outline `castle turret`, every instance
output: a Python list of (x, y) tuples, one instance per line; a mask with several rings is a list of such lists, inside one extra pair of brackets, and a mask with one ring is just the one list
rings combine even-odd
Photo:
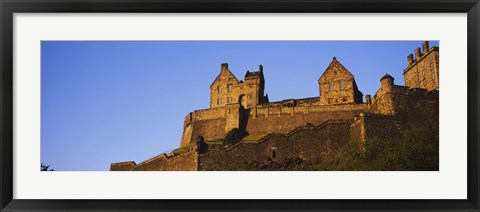
[(429, 42), (428, 41), (424, 41), (422, 44), (423, 55), (424, 54), (426, 54), (428, 52), (429, 48)]
[(394, 88), (394, 78), (387, 73), (380, 79), (381, 85), (381, 87), (377, 92), (374, 97), (372, 104), (375, 107), (371, 110), (375, 113), (377, 113), (387, 115), (395, 115), (396, 113), (396, 106), (394, 102), (395, 91)]
[(394, 78), (387, 73), (380, 79), (381, 84), (381, 88), (386, 92), (391, 92), (393, 91), (394, 79)]

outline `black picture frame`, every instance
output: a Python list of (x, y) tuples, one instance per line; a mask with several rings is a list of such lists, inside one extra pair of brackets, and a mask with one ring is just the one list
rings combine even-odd
[[(407, 1), (393, 0), (339, 0), (335, 1), (327, 0), (232, 0), (228, 1), (215, 0), (101, 0), (69, 1), (65, 0), (0, 0), (1, 18), (1, 55), (0, 60), (1, 68), (1, 117), (2, 123), (0, 149), (1, 164), (0, 171), (0, 211), (64, 211), (68, 210), (91, 211), (198, 211), (226, 211), (230, 210), (241, 211), (304, 211), (308, 210), (321, 211), (369, 210), (444, 211), (479, 211), (479, 154), (478, 135), (480, 131), (478, 127), (479, 63), (479, 18), (480, 6), (478, 0), (411, 0)], [(23, 200), (13, 199), (13, 159), (12, 155), (13, 137), (13, 20), (13, 13), (120, 13), (118, 12), (165, 13), (186, 13), (219, 12), (238, 13), (257, 12), (275, 13), (284, 12), (293, 13), (368, 13), (467, 13), (468, 37), (468, 172), (468, 196), (466, 200), (282, 200), (97, 200)]]

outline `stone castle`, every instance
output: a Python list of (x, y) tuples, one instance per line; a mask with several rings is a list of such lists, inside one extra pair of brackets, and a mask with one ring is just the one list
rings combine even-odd
[(220, 73), (210, 86), (210, 108), (191, 112), (185, 117), (183, 133), (179, 148), (169, 153), (159, 155), (141, 163), (129, 162), (112, 163), (110, 171), (183, 170), (222, 170), (226, 167), (243, 166), (247, 164), (278, 163), (294, 159), (312, 163), (316, 163), (334, 155), (340, 148), (350, 141), (363, 142), (372, 137), (388, 140), (395, 140), (401, 138), (404, 131), (410, 128), (439, 125), (439, 47), (430, 47), (426, 40), (422, 45), (422, 49), (418, 48), (414, 51), (415, 57), (411, 54), (407, 56), (408, 67), (403, 71), (405, 86), (395, 85), (393, 77), (387, 74), (380, 78), (380, 87), (375, 95), (363, 95), (357, 86), (354, 76), (334, 57), (318, 81), (319, 89), (319, 97), (299, 99), (289, 99), (270, 103), (268, 96), (264, 94), (265, 84), (262, 64), (256, 72), (247, 71), (243, 80), (238, 80), (230, 71), (227, 63), (221, 64)]

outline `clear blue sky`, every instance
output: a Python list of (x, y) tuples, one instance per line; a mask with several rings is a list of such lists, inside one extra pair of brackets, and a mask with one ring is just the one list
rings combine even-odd
[[(192, 110), (209, 108), (209, 86), (220, 71), (220, 64), (228, 61), (230, 70), (241, 80), (247, 70), (257, 70), (259, 64), (263, 64), (267, 91), (271, 102), (285, 99), (313, 97), (319, 95), (317, 81), (334, 56), (354, 75), (359, 89), (365, 94), (374, 94), (380, 86), (379, 79), (387, 72), (395, 78), (395, 84), (404, 85), (402, 71), (406, 67), (407, 55), (413, 52), (415, 48), (421, 46), (422, 41), (384, 41), (380, 42), (348, 41), (143, 41), (43, 41), (41, 47), (41, 161), (60, 171), (107, 171), (112, 162), (134, 161), (138, 163), (179, 146), (181, 137), (184, 117)], [(439, 46), (438, 42), (431, 42), (429, 46)]]

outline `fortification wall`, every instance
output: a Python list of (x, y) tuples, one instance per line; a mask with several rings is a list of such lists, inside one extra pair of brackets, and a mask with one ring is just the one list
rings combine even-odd
[(110, 167), (110, 171), (131, 171), (135, 169), (136, 163), (133, 161), (130, 161), (126, 162), (112, 163)]
[(226, 123), (226, 119), (224, 118), (220, 118), (218, 119), (205, 120), (195, 121), (192, 125), (192, 127), (190, 139), (191, 140), (185, 141), (185, 144), (189, 144), (194, 139), (198, 136), (203, 136), (206, 141), (211, 141), (224, 138), (225, 137), (227, 133), (225, 130)]
[(330, 119), (335, 119), (350, 120), (356, 115), (367, 110), (367, 104), (349, 104), (327, 105), (315, 105), (316, 98), (297, 101), (300, 106), (294, 106), (297, 104), (296, 100), (288, 100), (268, 105), (260, 105), (248, 110), (240, 110), (243, 114), (241, 119), (235, 119), (231, 118), (227, 120), (228, 115), (237, 114), (235, 108), (231, 106), (222, 108), (217, 108), (195, 111), (189, 114), (185, 119), (184, 129), (180, 146), (184, 146), (188, 144), (199, 135), (203, 136), (205, 140), (209, 141), (223, 139), (234, 124), (243, 127), (250, 134), (287, 133), (299, 126), (305, 125), (309, 123), (316, 125)]
[(380, 89), (374, 97), (371, 104), (369, 106), (369, 112), (374, 114), (395, 115), (402, 123), (400, 124), (406, 124), (414, 126), (423, 126), (438, 125), (439, 117), (439, 95), (438, 91), (428, 91), (425, 89), (416, 88), (412, 89), (402, 86), (395, 86), (394, 92), (385, 92)]
[(205, 140), (215, 140), (221, 138), (225, 136), (227, 132), (225, 131), (226, 121), (226, 109), (222, 107), (220, 108), (215, 108), (202, 110), (198, 110), (190, 113), (185, 117), (184, 124), (184, 128), (182, 136), (182, 139), (180, 143), (180, 147), (187, 145), (194, 139), (201, 134)]
[(137, 165), (133, 162), (121, 163), (112, 164), (110, 171), (196, 171), (198, 168), (198, 152), (192, 149), (188, 152), (181, 155), (173, 156), (167, 156), (166, 154), (162, 154), (141, 163)]
[(224, 169), (230, 167), (240, 167), (251, 164), (260, 164), (269, 161), (283, 161), (289, 159), (299, 158), (305, 161), (317, 161), (330, 156), (334, 153), (349, 140), (349, 121), (336, 121), (325, 123), (316, 127), (304, 126), (298, 128), (287, 134), (270, 134), (257, 141), (243, 141), (230, 147), (225, 148), (220, 145), (213, 145), (209, 147), (208, 151), (199, 155), (199, 170), (211, 170)]
[(394, 92), (384, 92), (380, 89), (377, 93), (370, 106), (369, 113), (362, 114), (354, 118), (351, 125), (350, 134), (351, 140), (362, 141), (366, 139), (375, 137), (386, 140), (397, 140), (402, 139), (402, 132), (410, 128), (438, 127), (439, 121), (439, 110), (438, 91), (428, 91), (425, 89), (411, 89), (401, 86), (396, 86)]
[(402, 131), (404, 130), (403, 126), (399, 124), (399, 120), (394, 116), (367, 113), (355, 118), (351, 125), (350, 134), (350, 140), (355, 141), (365, 142), (366, 139), (370, 139), (375, 137), (382, 140), (398, 140), (402, 139)]
[(268, 107), (258, 108), (255, 115), (255, 111), (251, 111), (246, 121), (247, 122), (246, 129), (249, 134), (261, 134), (274, 132), (275, 133), (285, 133), (290, 131), (299, 126), (305, 125), (308, 123), (315, 125), (325, 122), (327, 120), (341, 119), (342, 120), (350, 120), (361, 112), (367, 111), (367, 104), (343, 104), (341, 105), (329, 105), (321, 106), (317, 105), (313, 106), (285, 107), (286, 106), (278, 107)]

